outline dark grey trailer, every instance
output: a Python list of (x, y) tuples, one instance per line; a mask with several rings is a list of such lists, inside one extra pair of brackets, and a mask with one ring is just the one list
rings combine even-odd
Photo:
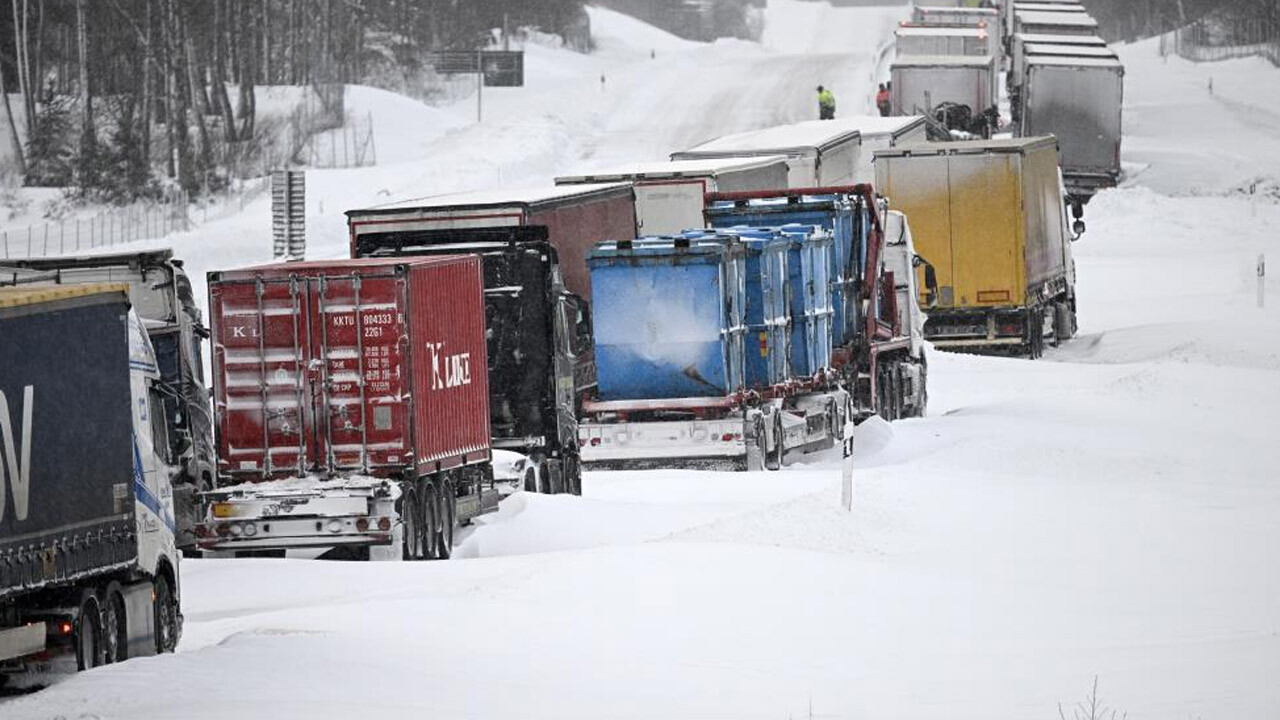
[(1120, 170), (1124, 66), (1117, 58), (1029, 57), (1026, 64), (1026, 75), (1021, 95), (1021, 117), (1017, 129), (1020, 136), (1054, 135), (1058, 138), (1061, 151), (1061, 165), (1068, 192), (1076, 200), (1086, 200), (1098, 189), (1114, 186), (1118, 182)]

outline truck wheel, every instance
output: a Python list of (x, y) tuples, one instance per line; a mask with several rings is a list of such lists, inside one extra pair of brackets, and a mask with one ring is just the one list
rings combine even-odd
[(1057, 303), (1054, 307), (1054, 333), (1055, 345), (1059, 345), (1073, 337), (1075, 333), (1075, 323), (1072, 311), (1067, 303)]
[(524, 490), (527, 492), (536, 493), (538, 490), (538, 482), (537, 471), (533, 466), (529, 466), (526, 470), (524, 476)]
[(425, 486), (422, 505), (423, 554), (426, 559), (432, 560), (440, 558), (439, 552), (438, 541), (441, 514), (439, 502), (434, 483), (430, 483)]
[(154, 593), (154, 635), (157, 655), (174, 651), (177, 643), (178, 624), (178, 611), (176, 599), (173, 593), (168, 580), (164, 575), (159, 575), (153, 583)]
[(774, 438), (774, 442), (770, 452), (766, 455), (765, 464), (766, 469), (770, 471), (778, 471), (782, 466), (782, 462), (785, 449), (783, 434), (783, 429), (780, 411), (774, 413), (773, 434)]
[(441, 518), (439, 538), (436, 543), (441, 550), (441, 559), (447, 559), (451, 556), (456, 525), (456, 496), (452, 480), (445, 480), (441, 487), (440, 498)]
[(539, 492), (543, 494), (554, 494), (554, 489), (550, 472), (546, 460), (543, 459), (538, 461), (536, 465), (538, 480)]
[(753, 414), (744, 424), (744, 436), (747, 440), (745, 464), (745, 470), (749, 472), (759, 472), (765, 470), (765, 458), (767, 454), (767, 441), (763, 419), (759, 414)]
[(116, 583), (112, 582), (103, 593), (102, 618), (102, 633), (104, 662), (109, 664), (126, 660), (128, 656), (128, 636), (126, 612), (122, 595)]
[(410, 487), (402, 494), (399, 512), (402, 521), (403, 535), (403, 560), (410, 561), (423, 559), (422, 513), (416, 488)]
[(566, 492), (576, 496), (581, 496), (582, 492), (582, 468), (580, 458), (575, 454), (568, 454), (564, 458)]
[(104, 664), (103, 646), (101, 632), (101, 619), (98, 600), (87, 590), (81, 600), (76, 630), (76, 653), (78, 670), (85, 671)]

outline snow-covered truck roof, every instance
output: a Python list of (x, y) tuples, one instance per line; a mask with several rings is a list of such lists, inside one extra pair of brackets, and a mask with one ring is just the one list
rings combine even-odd
[(1021, 154), (1045, 145), (1057, 146), (1057, 139), (1051, 136), (1039, 136), (1035, 137), (1013, 138), (937, 143), (927, 142), (908, 144), (889, 149), (876, 151), (876, 157), (895, 157), (951, 155), (1000, 154)]
[(927, 67), (956, 67), (989, 68), (994, 64), (994, 59), (991, 55), (975, 56), (919, 55), (917, 56), (903, 56), (896, 59), (891, 65), (891, 69), (900, 68)]
[(1036, 26), (1055, 26), (1097, 29), (1099, 23), (1092, 17), (1087, 14), (1060, 11), (1052, 12), (1035, 11), (1027, 12), (1020, 11), (1015, 13), (1016, 20), (1019, 26), (1031, 25)]
[(1109, 58), (1116, 58), (1114, 51), (1105, 46), (1032, 43), (1025, 43), (1024, 52), (1029, 56), (1055, 56)]
[(346, 212), (348, 218), (363, 215), (392, 214), (417, 210), (454, 209), (474, 209), (504, 207), (519, 207), (529, 211), (542, 206), (589, 199), (632, 192), (628, 183), (597, 183), (571, 186), (539, 185), (517, 188), (504, 188), (454, 193), (408, 199), (362, 209), (354, 209)]
[(699, 177), (714, 177), (720, 174), (753, 170), (785, 163), (786, 159), (784, 155), (769, 155), (749, 158), (727, 158), (711, 157), (680, 160), (644, 162), (614, 167), (582, 174), (558, 176), (555, 181), (559, 184), (610, 183), (639, 180), (672, 179)]
[(747, 154), (758, 155), (781, 154), (787, 155), (812, 154), (847, 144), (857, 144), (859, 137), (859, 130), (848, 122), (839, 120), (813, 120), (728, 135), (707, 142), (685, 151), (672, 153), (671, 160), (680, 160), (730, 154), (742, 155)]
[(895, 35), (904, 37), (913, 36), (934, 37), (953, 36), (983, 38), (988, 37), (989, 33), (985, 26), (963, 25), (940, 26), (936, 25), (921, 26), (915, 25), (904, 25), (895, 30)]
[(1014, 36), (1015, 40), (1027, 44), (1033, 43), (1090, 46), (1107, 46), (1107, 42), (1099, 36), (1077, 35), (1066, 35), (1043, 33), (1019, 33)]
[(1123, 73), (1124, 67), (1123, 63), (1116, 57), (1072, 57), (1057, 55), (1044, 55), (1027, 57), (1026, 63), (1028, 67), (1035, 66), (1070, 67), (1117, 69)]

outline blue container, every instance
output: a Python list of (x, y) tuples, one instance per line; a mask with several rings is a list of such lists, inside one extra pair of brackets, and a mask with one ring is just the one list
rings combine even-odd
[(792, 376), (790, 366), (791, 348), (789, 295), (787, 285), (790, 238), (774, 228), (734, 227), (725, 231), (740, 238), (747, 250), (745, 268), (747, 345), (744, 366), (746, 386), (752, 389), (766, 388), (783, 382)]
[(742, 389), (744, 381), (745, 248), (735, 237), (699, 233), (695, 236), (642, 238), (620, 247), (614, 242), (599, 243), (588, 258), (592, 281), (592, 302), (599, 399), (604, 400), (668, 399), (696, 397), (722, 397)]
[(794, 377), (810, 377), (820, 371), (831, 367), (833, 309), (830, 276), (832, 271), (834, 244), (832, 235), (819, 226), (792, 224), (778, 229), (790, 239), (788, 260), (789, 298), (791, 319), (791, 370)]
[(742, 225), (775, 226), (794, 224), (818, 226), (831, 233), (834, 240), (830, 278), (833, 313), (833, 344), (844, 347), (858, 339), (862, 331), (857, 297), (866, 256), (870, 229), (869, 211), (860, 197), (841, 194), (806, 196), (795, 198), (783, 197), (741, 201), (717, 201), (707, 208), (707, 217), (712, 228), (724, 228)]

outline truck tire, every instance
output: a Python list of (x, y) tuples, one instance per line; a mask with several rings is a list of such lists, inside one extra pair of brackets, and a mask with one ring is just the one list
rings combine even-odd
[(435, 537), (433, 543), (435, 547), (435, 560), (448, 560), (453, 554), (453, 526), (449, 518), (449, 512), (445, 507), (445, 497), (444, 488), (449, 480), (443, 480), (435, 488), (433, 499), (436, 511), (436, 518), (440, 519), (435, 525)]
[(564, 459), (566, 491), (575, 496), (581, 496), (582, 492), (582, 467), (580, 459), (576, 453), (566, 454)]
[(453, 479), (447, 479), (442, 484), (440, 494), (441, 521), (438, 545), (442, 550), (442, 560), (451, 557), (455, 534), (457, 513), (456, 508), (456, 494)]
[(536, 469), (532, 466), (527, 467), (524, 475), (523, 488), (526, 492), (534, 493), (538, 492), (538, 478)]
[(779, 470), (782, 466), (785, 449), (781, 416), (781, 412), (775, 411), (773, 425), (773, 443), (768, 453), (765, 457), (765, 466), (766, 470), (773, 471)]
[(154, 636), (156, 653), (161, 654), (175, 651), (178, 634), (178, 615), (177, 600), (166, 577), (162, 573), (153, 581), (154, 593), (153, 611), (154, 615)]
[(751, 414), (744, 423), (744, 436), (747, 440), (745, 464), (745, 470), (749, 472), (759, 472), (765, 470), (765, 459), (768, 448), (763, 417), (757, 412), (751, 410)]
[(104, 664), (103, 645), (102, 640), (100, 606), (96, 597), (91, 591), (85, 591), (80, 602), (78, 619), (75, 630), (77, 668), (82, 671), (91, 669)]
[(439, 497), (436, 491), (436, 484), (433, 482), (425, 484), (423, 493), (422, 506), (423, 555), (425, 559), (432, 560), (440, 558), (440, 549), (438, 543), (441, 520)]
[(102, 591), (102, 621), (103, 657), (106, 664), (122, 662), (128, 658), (128, 630), (125, 604), (118, 583), (112, 582)]
[(417, 488), (410, 486), (402, 493), (399, 512), (402, 520), (403, 536), (403, 561), (414, 561), (423, 559), (422, 513)]
[(1058, 303), (1054, 305), (1054, 334), (1055, 346), (1072, 338), (1075, 333), (1075, 320), (1074, 315), (1069, 305), (1065, 303)]

